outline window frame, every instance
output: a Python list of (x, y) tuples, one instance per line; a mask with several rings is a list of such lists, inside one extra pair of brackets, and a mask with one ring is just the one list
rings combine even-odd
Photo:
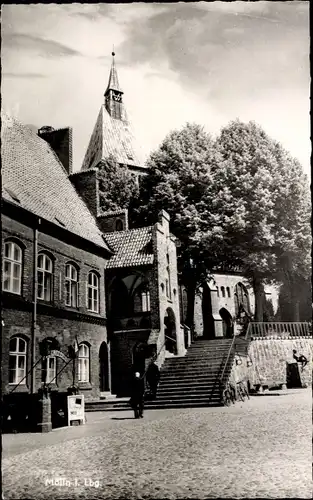
[[(40, 251), (37, 256), (37, 300), (49, 303), (53, 302), (54, 296), (54, 257), (44, 251)], [(45, 289), (49, 289), (45, 285), (45, 277), (46, 275), (50, 276), (50, 287), (49, 285), (50, 293), (50, 297), (48, 300), (45, 296)], [(43, 297), (39, 297), (39, 278), (40, 272), (43, 276), (42, 283)], [(45, 266), (47, 259), (51, 262), (51, 271), (45, 269)], [(44, 258), (44, 262), (43, 267), (39, 267), (39, 258), (43, 256)]]
[[(77, 357), (77, 377), (78, 383), (90, 383), (90, 346), (85, 342), (81, 342), (83, 343), (80, 343), (78, 352)], [(85, 354), (81, 355), (81, 349), (82, 351), (86, 350), (87, 351), (87, 355)], [(86, 364), (81, 361), (83, 360), (87, 360)]]
[[(67, 262), (65, 265), (64, 277), (65, 299), (64, 298), (66, 307), (76, 308), (75, 309), (79, 308), (79, 268), (76, 264), (76, 263), (71, 262)], [(72, 293), (73, 287), (75, 285), (76, 285), (76, 291), (74, 296), (76, 297), (76, 301), (75, 306), (72, 301), (73, 297)], [(76, 280), (72, 278), (72, 271), (73, 269), (76, 273)], [(67, 270), (68, 266), (70, 269), (70, 276), (67, 276)], [(67, 300), (67, 295), (69, 294), (70, 300), (68, 304)], [(69, 284), (69, 291), (67, 291), (67, 284)]]
[[(9, 339), (9, 360), (8, 375), (9, 385), (18, 385), (27, 386), (27, 374), (28, 352), (28, 342), (25, 338), (20, 335), (15, 335)], [(10, 360), (11, 356), (16, 358), (15, 362), (14, 375), (14, 381), (10, 382), (10, 377), (12, 370), (10, 367)], [(21, 377), (18, 376), (18, 370), (21, 370), (18, 365), (19, 365), (19, 361), (20, 357), (24, 359), (24, 365), (22, 369), (23, 371), (23, 376)], [(25, 352), (18, 349), (21, 340), (25, 345)], [(16, 339), (16, 350), (11, 350), (11, 342)]]
[[(3, 257), (2, 261), (3, 265), (2, 290), (7, 293), (11, 293), (15, 295), (22, 295), (23, 283), (24, 252), (25, 246), (20, 241), (16, 241), (12, 239), (7, 239), (4, 243), (3, 253)], [(9, 284), (9, 289), (4, 289), (5, 277), (5, 272), (4, 270), (5, 266), (5, 262), (10, 263), (10, 273), (8, 282)], [(14, 276), (14, 266), (18, 266), (19, 270), (19, 275), (18, 280), (19, 290), (14, 292), (13, 288), (13, 284), (16, 279)], [(13, 255), (13, 258), (6, 256), (6, 246), (11, 244), (13, 248), (10, 255)], [(15, 246), (19, 250), (20, 254), (20, 260), (14, 260)]]
[[(55, 356), (47, 355), (42, 361), (42, 376), (46, 371), (46, 375), (45, 380), (41, 381), (49, 385), (53, 380), (54, 385), (55, 384), (57, 383), (57, 357)], [(54, 360), (54, 366), (52, 375), (54, 375), (50, 378), (48, 377), (48, 373), (52, 370), (51, 369), (48, 365), (50, 360)]]
[[(93, 271), (89, 271), (88, 276), (87, 282), (86, 303), (87, 309), (88, 311), (93, 313), (100, 314), (100, 278), (99, 274), (95, 271), (91, 270)], [(94, 283), (90, 284), (89, 281), (90, 276), (96, 277), (97, 281), (97, 286), (94, 285)], [(89, 292), (91, 289), (91, 296), (92, 294), (91, 301), (92, 301), (91, 308), (89, 308)], [(97, 299), (95, 302), (95, 291), (97, 294)], [(97, 303), (97, 308), (94, 307), (95, 303), (96, 301)]]

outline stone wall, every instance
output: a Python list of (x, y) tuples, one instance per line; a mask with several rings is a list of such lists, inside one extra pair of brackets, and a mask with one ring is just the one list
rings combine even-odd
[(309, 361), (303, 372), (299, 363), (299, 374), (303, 385), (312, 385), (312, 359), (313, 343), (312, 339), (301, 339), (282, 339), (260, 340), (253, 340), (250, 345), (248, 352), (253, 364), (248, 371), (249, 379), (252, 385), (265, 385), (273, 387), (287, 383), (287, 364), (295, 363), (293, 356), (293, 349), (297, 350), (298, 355), (303, 354)]

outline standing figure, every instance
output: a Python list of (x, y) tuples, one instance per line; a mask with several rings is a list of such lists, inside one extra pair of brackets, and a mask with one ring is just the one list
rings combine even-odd
[(152, 398), (155, 399), (156, 397), (157, 389), (160, 378), (160, 371), (158, 367), (155, 362), (151, 362), (147, 370), (146, 375), (146, 379), (149, 385), (150, 390)]
[(144, 393), (145, 389), (143, 377), (140, 377), (140, 373), (136, 371), (132, 386), (132, 391), (130, 400), (130, 404), (134, 412), (135, 419), (143, 418), (144, 402)]

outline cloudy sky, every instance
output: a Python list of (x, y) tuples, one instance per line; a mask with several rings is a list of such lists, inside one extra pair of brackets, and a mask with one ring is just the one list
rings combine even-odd
[(214, 135), (232, 119), (255, 120), (274, 138), (280, 141), (302, 164), (307, 173), (310, 167), (309, 72), (309, 3), (300, 1), (284, 2), (253, 2), (137, 3), (126, 4), (8, 5), (2, 6), (2, 100), (3, 110), (12, 114), (25, 123), (38, 126), (49, 125), (56, 127), (72, 126), (74, 135), (74, 170), (79, 170), (105, 91), (111, 63), (111, 51), (114, 43), (117, 68), (127, 110), (145, 155), (156, 148), (170, 130), (181, 127), (188, 121), (201, 124)]

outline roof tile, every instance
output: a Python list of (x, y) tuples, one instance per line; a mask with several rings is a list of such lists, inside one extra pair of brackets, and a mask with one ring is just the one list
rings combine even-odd
[(153, 251), (151, 246), (152, 238), (152, 226), (124, 231), (118, 231), (105, 234), (106, 241), (115, 253), (106, 263), (105, 268), (118, 268), (135, 266), (152, 264), (154, 259)]
[[(2, 121), (2, 142), (1, 146), (2, 160), (2, 177), (3, 187), (2, 194), (4, 199), (15, 203), (43, 218), (52, 222), (90, 241), (103, 248), (108, 249), (94, 218), (83, 201), (79, 196), (71, 183), (63, 166), (47, 142), (40, 138), (27, 126), (23, 125), (13, 118), (4, 117)], [(15, 199), (20, 200), (19, 204)]]

